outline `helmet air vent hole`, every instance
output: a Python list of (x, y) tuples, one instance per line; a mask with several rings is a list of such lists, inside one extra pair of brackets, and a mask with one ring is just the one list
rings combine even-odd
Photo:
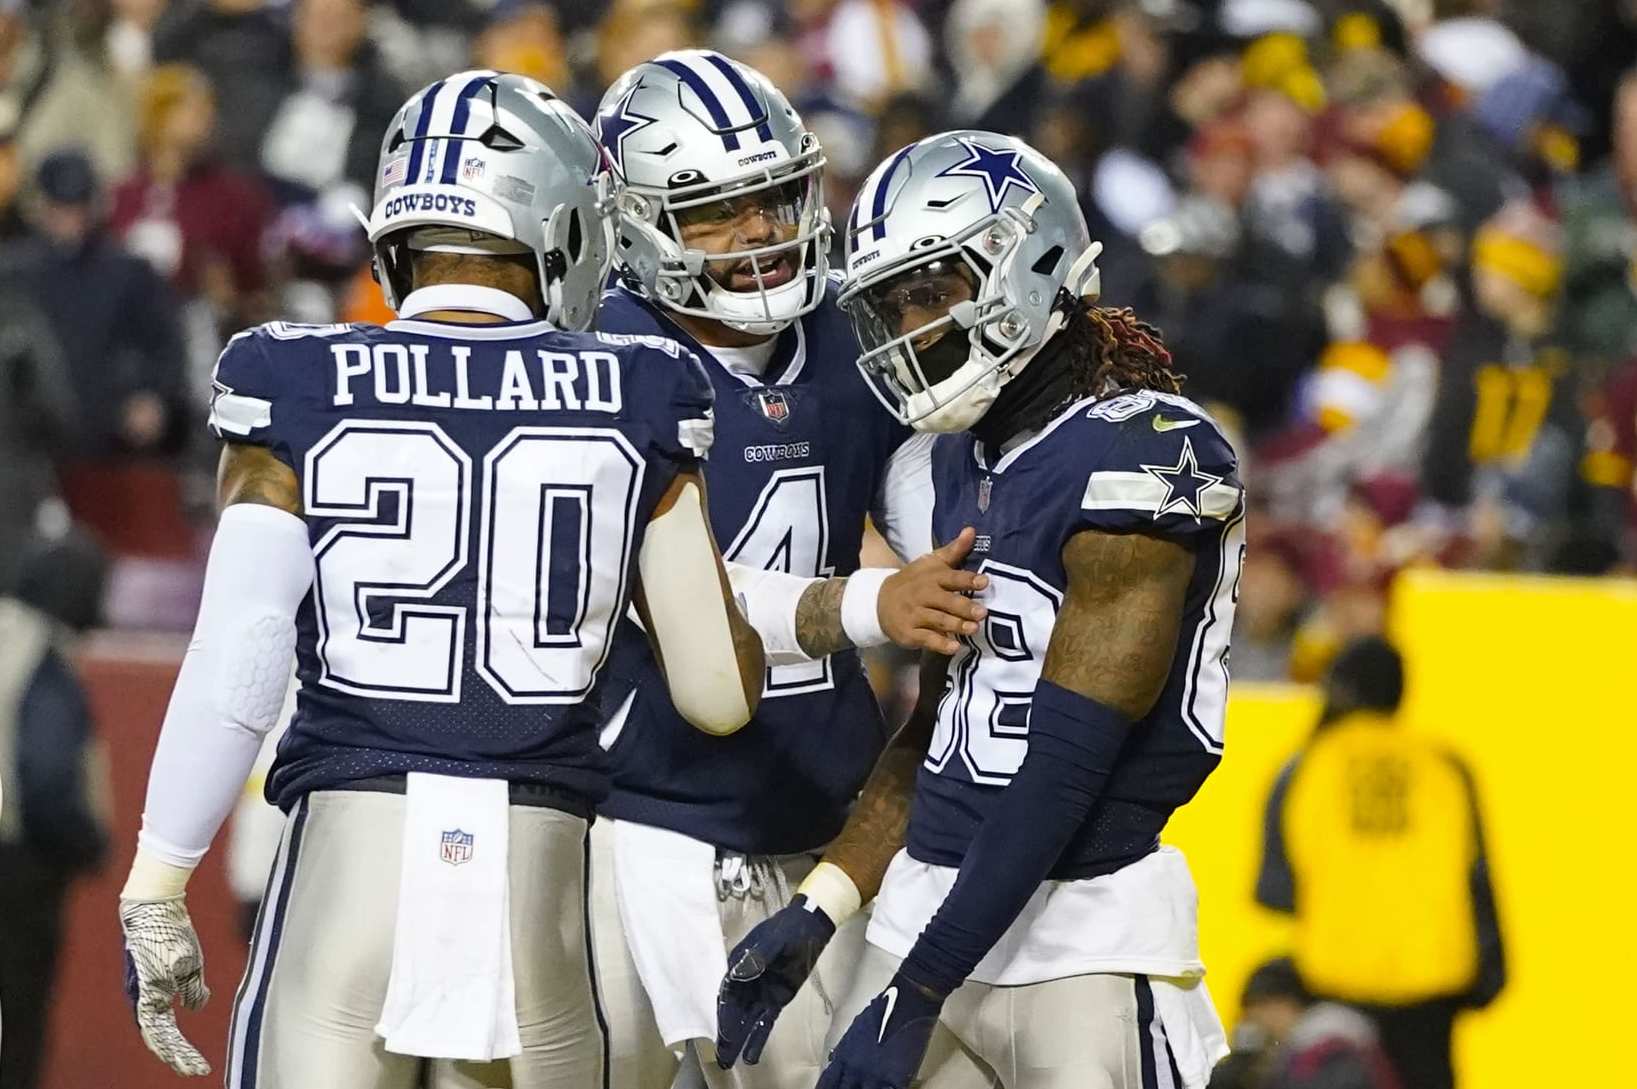
[(1042, 254), (1030, 268), (1034, 273), (1045, 276), (1050, 276), (1056, 269), (1064, 254), (1064, 248), (1059, 245), (1052, 247)]

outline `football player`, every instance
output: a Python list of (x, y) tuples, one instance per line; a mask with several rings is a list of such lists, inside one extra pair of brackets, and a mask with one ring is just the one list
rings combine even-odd
[[(762, 702), (753, 724), (724, 742), (688, 730), (657, 680), (659, 664), (634, 624), (616, 638), (609, 703), (614, 786), (595, 831), (598, 967), (610, 1015), (616, 1082), (632, 1089), (669, 1086), (678, 1061), (672, 1051), (696, 1040), (709, 1058), (715, 1034), (715, 991), (729, 947), (790, 897), (841, 824), (888, 735), (855, 648), (887, 640), (951, 651), (955, 634), (974, 631), (982, 609), (963, 595), (983, 580), (958, 568), (970, 536), (901, 570), (859, 570), (861, 539), (868, 514), (901, 557), (919, 557), (930, 549), (930, 445), (878, 404), (854, 364), (860, 349), (827, 273), (828, 226), (820, 191), (823, 151), (782, 94), (762, 75), (714, 52), (682, 50), (639, 64), (608, 89), (596, 118), (604, 146), (622, 177), (617, 251), (622, 280), (601, 301), (599, 329), (676, 338), (700, 356), (716, 392), (715, 445), (707, 467), (712, 522), (770, 656)], [(707, 1060), (710, 1081), (809, 1088), (822, 1066), (829, 994), (841, 994), (849, 964), (844, 939), (818, 969), (819, 987), (802, 998), (757, 1069), (730, 1076)]]
[(722, 989), (720, 1055), (727, 1060), (768, 1025), (834, 930), (861, 901), (876, 900), (852, 995), (839, 1005), (822, 1089), (945, 1084), (927, 1044), (935, 1025), (953, 1033), (1008, 1088), (1203, 1086), (1226, 1046), (1201, 978), (1192, 880), (1182, 854), (1158, 841), (1169, 815), (1192, 797), (1220, 760), (1230, 634), (1244, 539), (1244, 501), (1233, 450), (1216, 423), (1185, 397), (1157, 333), (1127, 311), (1098, 308), (1097, 254), (1070, 183), (1057, 167), (1015, 137), (964, 130), (935, 136), (899, 151), (866, 179), (847, 226), (849, 280), (841, 299), (866, 348), (859, 364), (885, 403), (916, 429), (942, 433), (933, 451), (936, 539), (974, 524), (978, 537), (967, 564), (988, 576), (986, 620), (951, 659), (927, 658), (917, 713), (894, 741), (819, 870), (831, 879), (765, 922), (734, 950)]
[(508, 1086), (574, 1089), (607, 1084), (605, 1046), (591, 978), (585, 913), (588, 815), (608, 787), (595, 698), (617, 620), (634, 600), (677, 708), (700, 731), (727, 734), (748, 720), (759, 699), (765, 659), (732, 597), (706, 521), (699, 465), (710, 444), (712, 392), (696, 356), (670, 339), (586, 334), (610, 263), (612, 180), (592, 130), (547, 88), (524, 77), (476, 71), (434, 82), (404, 104), (385, 135), (369, 231), (381, 286), (400, 318), (383, 326), (269, 324), (234, 337), (217, 364), (210, 424), (222, 442), (219, 519), (198, 619), (153, 759), (139, 848), (120, 901), (130, 988), (146, 1045), (179, 1073), (204, 1074), (208, 1065), (177, 1028), (173, 1000), (195, 1009), (208, 999), (201, 952), (183, 900), (187, 880), (233, 803), (281, 703), (293, 652), (300, 682), (296, 714), (269, 776), (267, 795), (289, 814), (234, 1009), (226, 1082), (231, 1088), (310, 1089)]

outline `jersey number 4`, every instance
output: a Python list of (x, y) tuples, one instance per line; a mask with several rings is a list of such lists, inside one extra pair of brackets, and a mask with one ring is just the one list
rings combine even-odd
[[(776, 570), (806, 577), (830, 576), (835, 568), (827, 563), (828, 518), (824, 466), (777, 470), (764, 486), (741, 530), (724, 554), (726, 560), (765, 570)], [(815, 662), (771, 667), (767, 670), (763, 699), (826, 690), (834, 686), (829, 658)]]
[[(585, 698), (606, 658), (610, 629), (624, 604), (644, 463), (623, 434), (606, 428), (516, 427), (485, 455), (475, 474), (471, 458), (435, 423), (344, 420), (307, 453), (304, 498), (309, 518), (335, 520), (315, 545), (314, 602), (321, 684), (361, 696), (451, 703), (460, 700), (468, 622), (475, 624), (474, 669), (503, 701), (514, 704), (565, 704)], [(473, 604), (432, 603), (452, 582), (469, 575), (477, 564)], [(473, 513), (480, 519), (477, 557), (468, 555)]]

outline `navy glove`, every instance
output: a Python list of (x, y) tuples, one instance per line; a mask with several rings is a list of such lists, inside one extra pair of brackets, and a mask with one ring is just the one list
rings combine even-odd
[(945, 999), (897, 974), (886, 989), (857, 1016), (836, 1045), (815, 1089), (908, 1089), (923, 1060)]
[(802, 987), (836, 928), (829, 916), (798, 893), (787, 906), (759, 924), (728, 954), (728, 971), (720, 986), (717, 1005), (718, 1021), (716, 1060), (721, 1069), (729, 1069), (742, 1053), (747, 1064), (757, 1063), (778, 1015)]

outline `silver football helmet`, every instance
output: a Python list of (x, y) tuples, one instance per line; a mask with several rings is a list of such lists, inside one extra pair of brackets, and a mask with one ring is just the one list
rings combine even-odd
[[(598, 133), (623, 182), (617, 217), (617, 260), (649, 297), (677, 312), (718, 320), (743, 331), (772, 334), (819, 305), (825, 290), (829, 225), (820, 189), (824, 160), (820, 146), (781, 92), (759, 73), (710, 50), (670, 51), (627, 71), (605, 93), (597, 114)], [(729, 252), (707, 253), (684, 242), (684, 226), (700, 223), (734, 232)], [(773, 224), (760, 238), (747, 236), (740, 219)]]
[(379, 279), (389, 305), (397, 309), (410, 288), (408, 249), (481, 254), (535, 254), (547, 321), (560, 328), (578, 331), (589, 327), (612, 260), (615, 179), (590, 127), (546, 86), (524, 76), (469, 70), (437, 81), (412, 96), (399, 110), (383, 139), (372, 212), (366, 224)]
[(1100, 290), (1096, 259), (1102, 244), (1092, 242), (1072, 184), (1056, 165), (1016, 137), (978, 131), (955, 131), (932, 136), (904, 148), (877, 167), (862, 185), (851, 212), (846, 230), (847, 278), (839, 302), (852, 320), (864, 350), (857, 363), (880, 401), (903, 422), (925, 432), (949, 432), (969, 429), (1065, 320), (1070, 306)]

